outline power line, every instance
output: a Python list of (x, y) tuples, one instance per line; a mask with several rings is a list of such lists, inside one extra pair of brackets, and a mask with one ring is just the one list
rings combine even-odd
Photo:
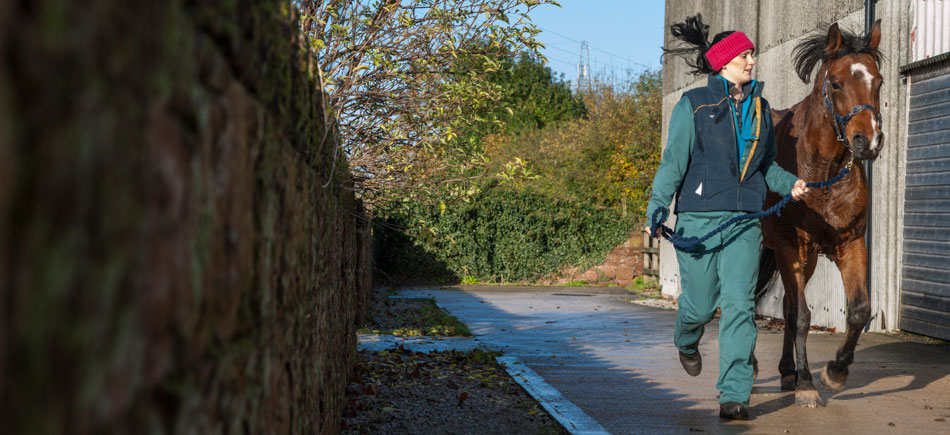
[[(621, 66), (610, 64), (609, 65), (595, 59), (591, 61), (607, 67), (613, 70), (628, 70), (632, 68), (624, 68), (621, 64)], [(546, 58), (558, 61), (565, 64), (577, 67), (576, 63), (565, 61), (561, 59), (555, 58), (551, 56), (545, 56)], [(572, 55), (577, 55), (577, 51), (571, 51), (563, 49), (557, 48), (560, 51)], [(557, 47), (547, 47), (550, 48), (555, 48)]]
[(646, 65), (639, 62), (634, 61), (631, 59), (600, 49), (596, 47), (591, 46), (591, 48), (595, 50), (618, 58), (619, 59), (624, 60), (630, 63), (638, 65), (643, 67), (649, 69), (650, 67)]
[(582, 41), (577, 40), (559, 33), (553, 31), (539, 26), (536, 26), (540, 29), (544, 31), (566, 39), (576, 43), (581, 43)]
[[(588, 43), (588, 47), (592, 49), (618, 58), (626, 61), (633, 64), (636, 64), (645, 68), (650, 69), (651, 67), (642, 63), (634, 61), (628, 58), (593, 46)], [(584, 42), (551, 30), (538, 26), (536, 26), (540, 29), (544, 31), (568, 40), (579, 44)]]
[(576, 64), (572, 62), (570, 62), (560, 59), (549, 56), (545, 56), (545, 58), (552, 60), (553, 60), (572, 66), (576, 66)]
[(627, 68), (622, 65), (624, 64), (617, 65), (612, 63), (608, 64), (600, 61), (595, 58), (592, 62), (599, 65), (611, 70), (630, 71), (638, 68), (633, 68), (629, 63)]
[(551, 48), (567, 53), (572, 55), (576, 55), (576, 51), (572, 51), (565, 49), (553, 46), (547, 46), (544, 48)]

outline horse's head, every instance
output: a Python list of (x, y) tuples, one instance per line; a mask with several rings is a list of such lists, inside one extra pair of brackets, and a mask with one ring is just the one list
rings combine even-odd
[(813, 92), (821, 98), (828, 124), (834, 130), (839, 143), (849, 149), (856, 160), (873, 159), (877, 157), (883, 144), (882, 126), (879, 113), (880, 103), (879, 93), (883, 80), (878, 67), (880, 56), (878, 49), (881, 33), (879, 19), (868, 35), (859, 36), (840, 30), (836, 23), (830, 26), (826, 35), (816, 35), (796, 46), (796, 68), (802, 80), (807, 82), (810, 73), (817, 61), (821, 60)]

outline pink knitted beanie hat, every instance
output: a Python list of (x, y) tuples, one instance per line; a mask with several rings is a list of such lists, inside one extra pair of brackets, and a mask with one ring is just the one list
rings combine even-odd
[(738, 55), (744, 51), (750, 49), (754, 50), (754, 45), (743, 32), (737, 31), (730, 34), (719, 42), (713, 45), (705, 54), (706, 59), (708, 60), (713, 70), (718, 71), (725, 65)]

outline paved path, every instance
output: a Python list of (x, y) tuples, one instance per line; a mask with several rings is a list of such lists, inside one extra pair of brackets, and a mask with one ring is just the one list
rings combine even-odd
[[(847, 388), (835, 394), (818, 387), (828, 406), (809, 410), (795, 405), (793, 393), (780, 391), (777, 367), (781, 349), (782, 333), (760, 330), (757, 349), (761, 372), (751, 399), (753, 420), (748, 422), (723, 422), (718, 417), (718, 404), (715, 390), (717, 351), (715, 322), (708, 328), (700, 348), (707, 366), (696, 379), (685, 375), (678, 362), (671, 339), (675, 312), (632, 304), (624, 295), (590, 288), (568, 288), (460, 287), (441, 289), (402, 289), (401, 296), (433, 296), (439, 304), (465, 322), (483, 345), (519, 359), (610, 433), (682, 433), (696, 431), (711, 433), (950, 433), (950, 346), (922, 344), (883, 334), (864, 334), (860, 340)], [(812, 372), (816, 378), (843, 338), (843, 334), (811, 334), (808, 341)]]

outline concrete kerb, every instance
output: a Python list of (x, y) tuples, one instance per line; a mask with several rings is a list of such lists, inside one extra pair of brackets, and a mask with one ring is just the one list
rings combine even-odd
[[(516, 357), (508, 356), (497, 356), (496, 360), (516, 382), (520, 385), (563, 427), (572, 434), (579, 435), (605, 434), (609, 433), (598, 423), (546, 382), (536, 373)], [(369, 334), (358, 334), (358, 349), (376, 351), (389, 350), (401, 347), (410, 351), (427, 353), (452, 350), (457, 351), (470, 351), (476, 349), (488, 349), (475, 337), (399, 337), (391, 335)], [(391, 299), (433, 299), (428, 297), (416, 296), (403, 296), (393, 295)], [(437, 306), (446, 313), (450, 312), (436, 301)]]
[(608, 433), (602, 426), (567, 399), (557, 390), (548, 384), (530, 368), (515, 357), (500, 356), (495, 359), (503, 366), (511, 377), (518, 383), (548, 411), (550, 415), (554, 418), (567, 430), (573, 434), (604, 434)]

